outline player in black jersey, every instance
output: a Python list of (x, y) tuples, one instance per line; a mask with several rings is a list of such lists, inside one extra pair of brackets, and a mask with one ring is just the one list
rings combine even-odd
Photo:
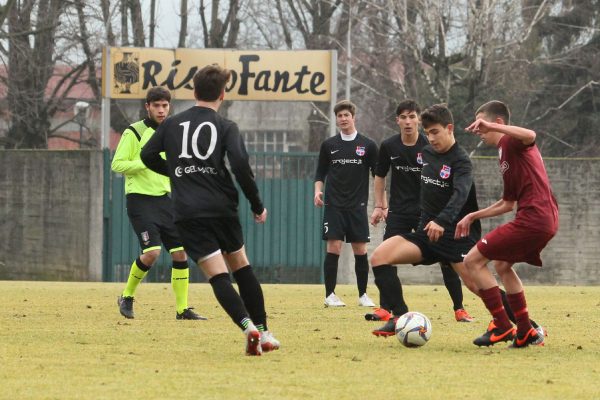
[(376, 249), (371, 258), (376, 281), (378, 288), (389, 305), (394, 316), (383, 326), (373, 331), (376, 336), (390, 336), (394, 334), (395, 323), (398, 317), (407, 311), (402, 294), (401, 284), (392, 264), (422, 264), (427, 265), (442, 261), (449, 262), (469, 289), (477, 294), (479, 289), (464, 268), (463, 259), (472, 245), (478, 240), (481, 230), (480, 225), (473, 227), (468, 237), (454, 240), (454, 232), (456, 224), (464, 215), (478, 208), (472, 176), (472, 164), (466, 151), (456, 143), (453, 132), (453, 119), (449, 109), (442, 105), (435, 105), (426, 109), (421, 115), (422, 124), (430, 144), (423, 148), (420, 193), (421, 214), (419, 224), (415, 232), (401, 234), (387, 239)]
[[(374, 186), (375, 205), (371, 218), (371, 223), (375, 226), (382, 220), (386, 221), (384, 236), (384, 241), (394, 236), (415, 231), (419, 223), (420, 211), (420, 189), (423, 148), (429, 143), (423, 134), (418, 133), (420, 106), (413, 100), (403, 100), (396, 109), (396, 121), (401, 132), (383, 141), (380, 147)], [(461, 282), (459, 276), (448, 263), (440, 263), (444, 283), (453, 302), (455, 319), (460, 322), (469, 322), (474, 321), (464, 308)], [(391, 316), (389, 305), (380, 290), (380, 307), (372, 312), (365, 315), (365, 319), (387, 321)], [(385, 178), (391, 167), (390, 197), (388, 206), (385, 197)], [(379, 270), (373, 269), (376, 285)], [(395, 266), (390, 266), (394, 273), (398, 273)]]
[[(325, 206), (323, 221), (323, 240), (327, 240), (327, 253), (324, 260), (325, 306), (330, 307), (346, 306), (335, 294), (337, 276), (338, 262), (343, 240), (351, 244), (355, 258), (355, 268), (360, 306), (373, 307), (375, 303), (367, 296), (368, 269), (367, 244), (370, 240), (367, 211), (367, 205), (369, 189), (369, 171), (374, 172), (377, 158), (377, 146), (372, 140), (357, 132), (355, 125), (356, 106), (349, 101), (345, 100), (335, 105), (334, 110), (337, 124), (340, 129), (340, 134), (326, 139), (321, 145), (315, 180), (314, 204), (318, 207)], [(325, 193), (322, 192), (325, 183)]]
[[(226, 155), (231, 169), (250, 204), (256, 223), (265, 223), (267, 216), (267, 211), (262, 204), (250, 165), (244, 143), (239, 132), (237, 124), (220, 116), (217, 112), (224, 99), (226, 84), (230, 78), (231, 72), (216, 65), (209, 65), (197, 72), (193, 79), (196, 105), (164, 121), (144, 148), (141, 154), (142, 161), (152, 170), (170, 177), (172, 188), (176, 226), (182, 238), (186, 252), (196, 261), (208, 279), (218, 301), (235, 323), (243, 330), (246, 337), (246, 355), (259, 355), (263, 352), (278, 349), (279, 343), (268, 330), (262, 289), (252, 270), (245, 252), (242, 231), (238, 215), (238, 193), (225, 162)], [(238, 284), (239, 294), (233, 288), (228, 271), (228, 266)], [(159, 154), (164, 151), (167, 157), (166, 162)]]

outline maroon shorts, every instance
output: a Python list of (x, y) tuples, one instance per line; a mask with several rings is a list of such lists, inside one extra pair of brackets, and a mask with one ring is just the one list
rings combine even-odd
[(482, 255), (491, 260), (505, 261), (514, 263), (519, 262), (525, 262), (537, 266), (542, 266), (542, 261), (540, 257), (540, 253), (547, 244), (554, 236), (556, 232), (541, 232), (532, 230), (529, 226), (512, 221), (496, 228), (487, 234), (477, 242), (477, 248)]

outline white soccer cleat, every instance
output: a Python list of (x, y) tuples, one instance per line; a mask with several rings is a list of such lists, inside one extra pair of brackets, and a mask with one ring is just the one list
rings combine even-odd
[(324, 303), (325, 307), (344, 307), (345, 303), (340, 300), (335, 294), (336, 293), (332, 293), (325, 299)]
[(255, 326), (251, 323), (243, 332), (246, 337), (246, 355), (251, 356), (260, 356), (262, 353), (261, 341), (261, 337), (260, 333)]
[(364, 293), (360, 298), (359, 296), (358, 304), (359, 306), (366, 307), (374, 307), (376, 306), (374, 302), (372, 300), (367, 294), (368, 293)]
[(275, 350), (278, 350), (280, 347), (280, 342), (276, 339), (274, 337), (272, 333), (268, 331), (262, 331), (264, 332), (260, 332), (260, 344), (263, 352), (267, 352)]

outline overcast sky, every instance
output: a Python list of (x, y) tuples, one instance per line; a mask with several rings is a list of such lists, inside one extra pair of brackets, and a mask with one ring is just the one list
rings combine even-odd
[[(155, 47), (173, 48), (177, 46), (179, 35), (179, 28), (180, 0), (156, 0), (156, 16)], [(192, 46), (197, 43), (200, 37), (199, 31), (201, 31), (200, 20), (198, 12), (199, 4), (199, 0), (189, 0), (188, 3), (189, 14), (188, 19), (188, 35), (187, 40), (188, 46)], [(144, 29), (148, 40), (149, 35), (150, 7), (151, 0), (141, 0), (143, 14), (146, 25)]]

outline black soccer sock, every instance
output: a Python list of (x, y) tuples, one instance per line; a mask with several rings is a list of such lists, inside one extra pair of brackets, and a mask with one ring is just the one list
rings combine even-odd
[(337, 280), (337, 275), (339, 255), (328, 252), (325, 257), (324, 264), (324, 277), (326, 294), (325, 295), (326, 297), (335, 291), (336, 284)]
[(440, 266), (443, 277), (444, 284), (450, 296), (453, 303), (453, 307), (454, 311), (464, 308), (463, 303), (463, 294), (461, 281), (459, 276), (450, 264), (444, 263), (440, 263)]
[(244, 323), (250, 319), (248, 313), (240, 296), (234, 289), (228, 273), (222, 273), (216, 275), (209, 279), (209, 283), (210, 283), (214, 292), (215, 296), (222, 307), (227, 313), (236, 325), (238, 325), (243, 331), (245, 328)]
[[(501, 296), (503, 305), (505, 309), (510, 321), (515, 324), (516, 324), (516, 319), (512, 310), (510, 307), (506, 293), (503, 289), (500, 289)], [(539, 326), (534, 320), (530, 319), (530, 322), (533, 327), (533, 328), (537, 329)]]
[(355, 261), (355, 271), (357, 282), (358, 293), (359, 297), (366, 293), (368, 281), (368, 275), (369, 269), (368, 258), (367, 253), (363, 255), (354, 255)]
[(402, 286), (397, 274), (397, 267), (390, 265), (383, 265), (379, 266), (373, 267), (373, 271), (375, 278), (375, 283), (385, 299), (389, 302), (390, 311), (396, 316), (400, 316), (408, 312), (408, 307), (405, 302), (403, 296)]
[(500, 289), (501, 299), (502, 297), (502, 303), (504, 307), (509, 319), (512, 323), (516, 324), (516, 320), (513, 312), (508, 301), (508, 299), (506, 293), (503, 289)]
[[(379, 295), (380, 300), (379, 304), (381, 308), (389, 312), (391, 311), (391, 308), (389, 300), (386, 297), (384, 293), (380, 289), (380, 297)], [(372, 271), (375, 273), (375, 270)]]
[(253, 322), (260, 330), (261, 326), (266, 331), (268, 330), (267, 326), (263, 292), (261, 286), (250, 265), (247, 265), (234, 272), (233, 275), (238, 285), (240, 296)]
[[(383, 265), (377, 268), (373, 268), (373, 276), (375, 276), (375, 284), (379, 290), (379, 307), (384, 309), (385, 310), (390, 312), (392, 311), (392, 307), (390, 303), (390, 301), (386, 295), (385, 290), (383, 290), (378, 286), (380, 286), (377, 282), (377, 275), (379, 275), (375, 273), (377, 269), (381, 268), (392, 267), (393, 270), (394, 268), (394, 273), (398, 273), (398, 269), (396, 266), (392, 265)], [(381, 281), (381, 277), (379, 280)]]

